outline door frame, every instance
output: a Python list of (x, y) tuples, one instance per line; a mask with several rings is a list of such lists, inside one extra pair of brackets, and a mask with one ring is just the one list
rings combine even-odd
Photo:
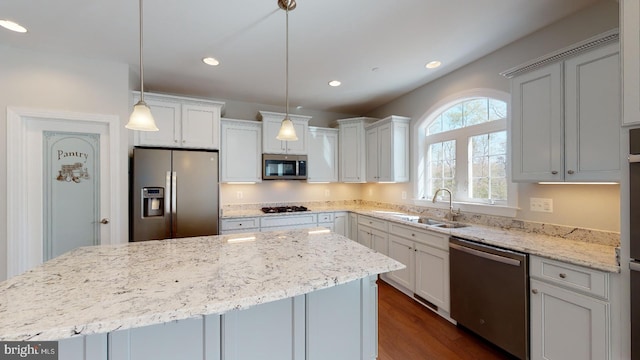
[(112, 115), (74, 112), (55, 110), (12, 107), (7, 107), (7, 235), (7, 279), (28, 270), (31, 266), (29, 256), (32, 250), (31, 245), (27, 240), (29, 231), (28, 222), (28, 196), (27, 165), (29, 160), (27, 156), (27, 119), (51, 119), (69, 121), (79, 121), (97, 124), (106, 125), (109, 133), (109, 152), (110, 186), (110, 239), (101, 239), (101, 244), (115, 244), (121, 226), (120, 222), (122, 209), (120, 196), (121, 192), (120, 180), (121, 176), (120, 161), (120, 120), (118, 115)]

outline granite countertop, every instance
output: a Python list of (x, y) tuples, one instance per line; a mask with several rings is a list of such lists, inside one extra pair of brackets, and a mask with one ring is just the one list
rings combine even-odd
[(291, 297), (342, 284), (368, 276), (404, 268), (402, 264), (337, 234), (329, 233), (323, 228), (249, 234), (227, 235), (141, 242), (117, 245), (82, 247), (51, 260), (27, 272), (0, 283), (0, 340), (54, 340), (156, 324), (212, 314), (219, 314), (268, 302)]
[[(472, 224), (466, 227), (456, 228), (444, 228), (434, 227), (406, 220), (394, 215), (393, 211), (368, 207), (350, 206), (343, 207), (317, 207), (309, 210), (316, 213), (342, 211), (348, 211), (410, 226), (479, 242), (556, 260), (613, 273), (620, 273), (620, 268), (615, 246), (604, 245), (590, 242), (568, 239), (560, 237), (497, 227)], [(258, 209), (248, 209), (250, 210), (227, 211), (222, 218), (230, 218), (264, 216), (296, 214), (297, 213), (288, 213), (264, 214)]]

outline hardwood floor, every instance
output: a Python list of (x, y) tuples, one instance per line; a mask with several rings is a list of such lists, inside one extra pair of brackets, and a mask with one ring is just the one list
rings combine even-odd
[(378, 280), (379, 298), (378, 318), (379, 326), (379, 360), (397, 360), (430, 359), (439, 360), (458, 359), (462, 360), (475, 359), (513, 359), (508, 354), (469, 332), (457, 327), (381, 280)]

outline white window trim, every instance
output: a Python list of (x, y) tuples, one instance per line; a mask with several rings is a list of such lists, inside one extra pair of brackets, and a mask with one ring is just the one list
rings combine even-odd
[[(492, 89), (478, 88), (453, 94), (442, 99), (429, 108), (414, 124), (412, 131), (413, 136), (412, 155), (413, 169), (416, 173), (414, 184), (414, 205), (437, 208), (448, 208), (448, 201), (438, 201), (434, 203), (425, 197), (425, 182), (423, 177), (425, 173), (426, 137), (426, 129), (433, 119), (453, 103), (479, 97), (488, 97), (506, 102), (510, 115), (511, 102), (509, 93)], [(508, 201), (507, 205), (494, 205), (477, 203), (453, 202), (454, 208), (458, 208), (462, 211), (483, 214), (510, 217), (515, 217), (518, 209), (518, 197), (517, 184), (512, 182), (509, 188)], [(506, 125), (508, 143), (507, 160), (507, 170), (508, 178), (510, 182), (511, 169), (510, 138), (508, 120)], [(434, 134), (433, 137), (439, 134)]]

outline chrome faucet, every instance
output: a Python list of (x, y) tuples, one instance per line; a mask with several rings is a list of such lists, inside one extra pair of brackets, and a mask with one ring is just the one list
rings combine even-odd
[(456, 217), (460, 215), (460, 210), (454, 211), (452, 203), (452, 193), (449, 189), (445, 188), (438, 188), (434, 193), (434, 195), (431, 202), (435, 203), (436, 201), (437, 196), (440, 191), (444, 191), (448, 193), (449, 195), (449, 210), (448, 217), (447, 215), (448, 220), (455, 221)]

